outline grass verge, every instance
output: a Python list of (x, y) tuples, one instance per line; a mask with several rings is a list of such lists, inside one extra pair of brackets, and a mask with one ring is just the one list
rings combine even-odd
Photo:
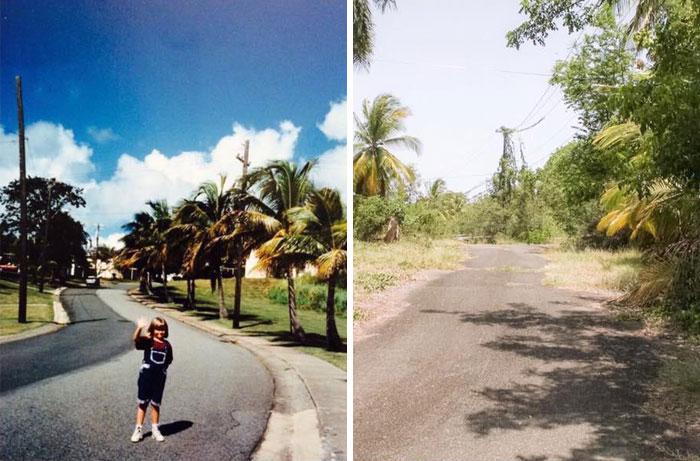
[[(289, 333), (289, 319), (286, 301), (282, 304), (270, 299), (270, 290), (279, 291), (279, 287), (286, 286), (286, 281), (271, 279), (245, 279), (243, 283), (241, 307), (241, 327), (239, 332), (245, 335), (270, 337), (273, 342), (291, 347), (322, 359), (342, 369), (347, 371), (346, 352), (330, 352), (325, 349), (325, 312), (302, 308), (298, 309), (298, 315), (307, 337), (307, 344), (302, 346), (295, 342)], [(215, 322), (229, 328), (233, 327), (231, 320), (219, 320), (218, 315), (218, 293), (212, 293), (209, 280), (197, 280), (196, 287), (197, 310), (186, 311), (187, 314), (205, 321)], [(186, 290), (186, 281), (176, 281), (169, 284), (170, 293), (176, 306), (183, 306)], [(233, 307), (234, 279), (224, 279), (225, 304), (230, 314)], [(347, 321), (343, 315), (336, 315), (336, 326), (341, 337), (345, 342), (347, 335)], [(298, 292), (304, 285), (302, 281), (297, 287)]]
[(457, 268), (465, 258), (465, 245), (457, 240), (406, 239), (392, 243), (355, 241), (353, 262), (354, 266), (354, 299), (356, 304), (353, 312), (354, 320), (362, 320), (367, 316), (356, 306), (365, 300), (372, 294), (411, 280), (421, 271), (430, 269), (449, 270)]
[(50, 291), (39, 293), (38, 288), (30, 284), (27, 290), (27, 323), (22, 324), (18, 323), (18, 303), (19, 285), (18, 283), (0, 279), (0, 336), (4, 336), (11, 335), (40, 327), (53, 322), (53, 310), (52, 306), (53, 298)]
[(544, 284), (558, 287), (591, 291), (600, 290), (625, 291), (634, 285), (638, 278), (639, 271), (642, 267), (642, 255), (639, 251), (631, 249), (615, 252), (600, 250), (567, 251), (557, 250), (547, 252), (543, 255), (550, 261), (545, 270)]

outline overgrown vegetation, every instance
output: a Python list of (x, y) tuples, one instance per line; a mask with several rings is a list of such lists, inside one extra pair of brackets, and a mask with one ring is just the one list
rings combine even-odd
[[(563, 21), (571, 31), (585, 29), (569, 57), (555, 65), (551, 82), (562, 90), (566, 104), (579, 115), (577, 138), (556, 150), (544, 166), (535, 170), (526, 164), (521, 150), (519, 161), (512, 135), (527, 128), (500, 128), (505, 143), (499, 165), (485, 193), (469, 201), (461, 194), (441, 188), (422, 188), (412, 168), (394, 162), (376, 163), (358, 173), (359, 151), (355, 158), (355, 238), (368, 241), (390, 235), (390, 222), (399, 223), (403, 234), (422, 239), (464, 234), (472, 241), (493, 242), (507, 240), (536, 243), (564, 240), (570, 248), (623, 251), (603, 258), (600, 253), (562, 254), (578, 264), (610, 264), (613, 268), (618, 260), (629, 260), (629, 250), (642, 254), (619, 275), (604, 274), (607, 278), (588, 282), (604, 288), (628, 291), (623, 301), (631, 306), (662, 312), (691, 334), (700, 334), (700, 135), (700, 2), (682, 0), (644, 1), (634, 6), (636, 13), (628, 24), (619, 24), (614, 1), (588, 3), (546, 0), (520, 3), (527, 20), (508, 35), (509, 44), (516, 47), (527, 41), (543, 44), (548, 32)], [(410, 113), (406, 109), (383, 120), (381, 112), (373, 112), (367, 102), (357, 128), (356, 143), (387, 150), (385, 126), (394, 127), (391, 138), (402, 128), (401, 119)], [(367, 188), (367, 178), (381, 173), (383, 167), (398, 171), (380, 188)], [(388, 276), (371, 277), (357, 270), (359, 284), (380, 287), (394, 282)], [(378, 134), (373, 145), (367, 132)]]

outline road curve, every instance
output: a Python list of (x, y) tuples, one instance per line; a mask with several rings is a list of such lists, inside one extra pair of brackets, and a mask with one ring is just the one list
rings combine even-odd
[(648, 397), (648, 385), (657, 373), (660, 361), (655, 341), (643, 336), (633, 327), (614, 322), (606, 311), (594, 304), (601, 299), (593, 295), (541, 286), (543, 259), (538, 255), (539, 247), (477, 245), (468, 247), (471, 258), (464, 268), (431, 282), (411, 294), (409, 307), (354, 346), (354, 458), (360, 460), (527, 460), (662, 459), (688, 442), (676, 436), (680, 431), (644, 412), (643, 406)]
[[(153, 311), (129, 300), (122, 289), (102, 289), (95, 295), (92, 289), (66, 293), (64, 301), (75, 313), (83, 309), (103, 312), (95, 318), (114, 315), (114, 335), (104, 331), (99, 325), (111, 323), (102, 320), (71, 325), (54, 334), (46, 335), (47, 343), (31, 346), (36, 358), (28, 357), (35, 368), (52, 367), (59, 355), (53, 344), (61, 340), (59, 334), (79, 336), (76, 341), (83, 346), (72, 352), (62, 349), (60, 355), (86, 356), (86, 350), (102, 349), (99, 360), (86, 358), (84, 366), (66, 368), (62, 372), (11, 388), (0, 395), (0, 459), (50, 459), (101, 460), (158, 459), (247, 460), (265, 428), (273, 390), (272, 380), (266, 369), (248, 352), (173, 321), (169, 322), (175, 359), (169, 370), (163, 402), (161, 423), (166, 442), (158, 443), (149, 438), (135, 445), (129, 441), (134, 422), (137, 375), (142, 353), (129, 348), (122, 350), (105, 346), (113, 341), (118, 345), (125, 334), (127, 344), (133, 328), (131, 321), (142, 315), (154, 317)], [(82, 324), (95, 327), (83, 332)], [(6, 359), (3, 355), (3, 380)]]

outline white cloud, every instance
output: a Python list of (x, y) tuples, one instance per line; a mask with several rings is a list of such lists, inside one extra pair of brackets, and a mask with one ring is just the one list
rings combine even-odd
[[(43, 121), (39, 121), (27, 126), (25, 134), (27, 139), (26, 148), (26, 156), (27, 174), (33, 176), (53, 177), (74, 184), (80, 184), (88, 181), (89, 176), (94, 170), (94, 166), (90, 160), (93, 151), (88, 145), (76, 143), (73, 131), (62, 126)], [(0, 185), (5, 185), (19, 177), (18, 160), (18, 145), (16, 133), (7, 133), (0, 126)]]
[(87, 209), (77, 211), (75, 215), (85, 223), (100, 223), (108, 228), (123, 224), (135, 213), (143, 209), (146, 201), (166, 199), (172, 207), (182, 199), (190, 196), (203, 181), (216, 180), (221, 173), (227, 176), (229, 185), (242, 174), (242, 164), (236, 158), (236, 154), (242, 154), (245, 140), (250, 140), (249, 154), (252, 167), (265, 165), (271, 160), (288, 160), (292, 158), (301, 128), (288, 121), (283, 121), (277, 129), (269, 128), (260, 131), (237, 124), (232, 125), (232, 133), (220, 139), (210, 152), (182, 152), (169, 158), (155, 149), (141, 160), (125, 153), (119, 158), (116, 171), (110, 179), (100, 182), (93, 182), (85, 186), (85, 197), (88, 204)]
[[(191, 195), (202, 182), (217, 179), (219, 174), (227, 174), (229, 185), (241, 175), (242, 165), (235, 156), (242, 153), (245, 140), (250, 140), (250, 159), (252, 168), (265, 165), (272, 160), (292, 160), (301, 129), (290, 121), (283, 121), (275, 128), (256, 129), (233, 123), (231, 133), (221, 138), (210, 151), (186, 151), (168, 157), (155, 148), (142, 158), (125, 153), (119, 157), (116, 169), (109, 179), (98, 181), (92, 175), (95, 169), (91, 159), (93, 151), (88, 145), (77, 143), (72, 130), (47, 122), (37, 122), (27, 127), (28, 145), (28, 174), (52, 177), (84, 189), (85, 207), (72, 212), (92, 233), (98, 222), (109, 234), (104, 241), (116, 245), (120, 236), (119, 227), (130, 220), (135, 213), (144, 209), (146, 201), (166, 199), (171, 206)], [(345, 143), (321, 154), (313, 178), (318, 185), (338, 188), (345, 198), (345, 148)], [(6, 133), (0, 125), (0, 187), (18, 177), (16, 134)]]
[(119, 241), (126, 234), (122, 233), (113, 233), (100, 240), (100, 246), (104, 246), (112, 248), (116, 250), (123, 248), (123, 242)]
[(107, 142), (117, 140), (121, 138), (110, 128), (100, 129), (92, 126), (87, 128), (87, 132), (96, 142), (102, 144)]
[(322, 154), (318, 159), (318, 163), (312, 171), (312, 179), (317, 187), (329, 187), (339, 190), (343, 201), (346, 202), (347, 188), (347, 144), (342, 144)]
[(329, 111), (326, 115), (323, 122), (317, 126), (329, 139), (339, 141), (345, 141), (347, 137), (347, 99), (339, 102), (331, 102)]

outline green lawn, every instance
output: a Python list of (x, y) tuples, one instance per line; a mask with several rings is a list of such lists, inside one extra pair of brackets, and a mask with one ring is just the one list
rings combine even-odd
[[(289, 335), (289, 319), (286, 301), (282, 304), (280, 298), (276, 303), (268, 295), (272, 289), (279, 294), (281, 288), (286, 289), (286, 281), (273, 279), (245, 279), (243, 285), (243, 297), (241, 305), (241, 333), (256, 336), (271, 336), (273, 341), (293, 347), (327, 361), (346, 371), (346, 353), (325, 351), (325, 313), (318, 310), (313, 310), (302, 304), (298, 312), (301, 323), (307, 335), (307, 345), (299, 346)], [(188, 311), (188, 315), (197, 316), (207, 321), (213, 321), (230, 328), (232, 320), (218, 320), (218, 293), (212, 293), (208, 280), (197, 280), (196, 287), (197, 311)], [(182, 305), (186, 291), (186, 281), (176, 281), (169, 284), (171, 294), (176, 304)], [(225, 303), (230, 314), (233, 306), (234, 279), (224, 279)], [(336, 314), (336, 322), (340, 336), (345, 340), (347, 336), (347, 321), (344, 315)], [(297, 281), (297, 294), (312, 285), (307, 281)], [(344, 290), (336, 289), (343, 294)]]
[(12, 335), (18, 333), (43, 326), (53, 321), (52, 294), (53, 289), (47, 287), (44, 293), (39, 293), (37, 287), (28, 284), (27, 297), (27, 323), (21, 324), (17, 322), (18, 314), (18, 298), (19, 288), (18, 283), (0, 279), (0, 336)]

